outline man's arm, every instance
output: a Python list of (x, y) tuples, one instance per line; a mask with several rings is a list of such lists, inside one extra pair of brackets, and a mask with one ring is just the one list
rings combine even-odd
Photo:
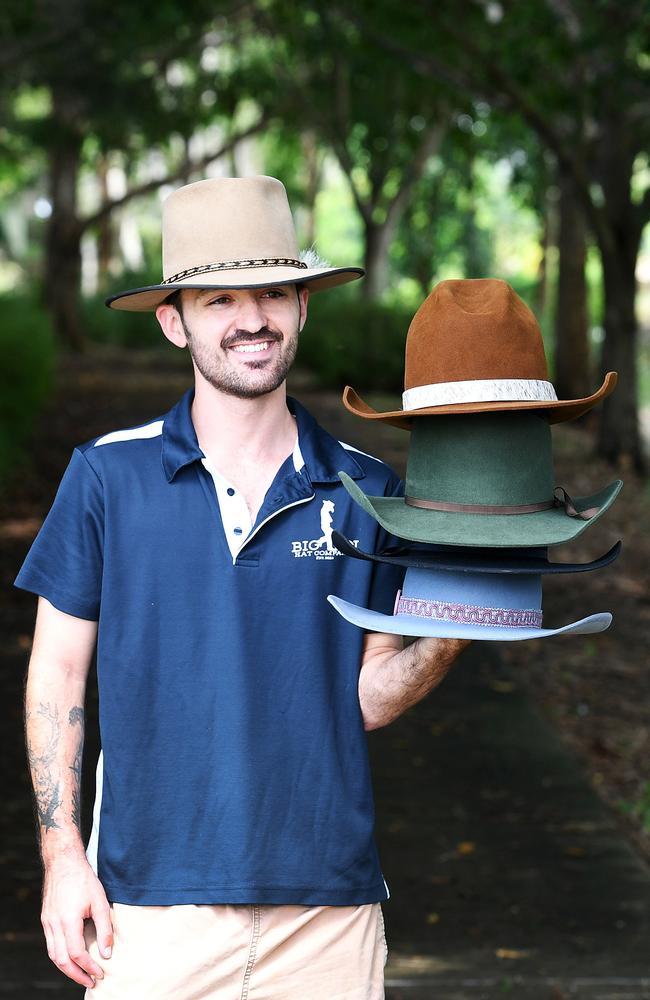
[(28, 758), (34, 790), (44, 874), (41, 920), (44, 929), (49, 957), (65, 974), (79, 984), (92, 988), (95, 978), (103, 978), (102, 970), (86, 951), (83, 934), (84, 919), (93, 918), (102, 956), (108, 958), (112, 944), (112, 931), (109, 906), (102, 886), (86, 859), (80, 828), (80, 785), (84, 730), (84, 705), (86, 682), (96, 640), (97, 623), (68, 615), (58, 610), (44, 598), (40, 598), (25, 693), (25, 721)]
[(459, 653), (469, 644), (469, 640), (457, 640), (434, 638), (420, 638), (403, 650), (402, 637), (383, 633), (367, 633), (364, 638), (361, 669), (359, 677), (359, 697), (365, 729), (370, 730), (382, 727), (390, 723), (423, 698), (442, 681)]

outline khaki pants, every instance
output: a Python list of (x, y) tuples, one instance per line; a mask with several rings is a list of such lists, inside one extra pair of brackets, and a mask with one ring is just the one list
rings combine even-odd
[(383, 974), (387, 951), (380, 903), (355, 906), (219, 905), (134, 906), (115, 903), (111, 909), (114, 933), (113, 956), (108, 960), (100, 958), (92, 922), (86, 925), (86, 940), (89, 951), (104, 970), (105, 976), (94, 989), (85, 991), (87, 1000), (384, 1000)]

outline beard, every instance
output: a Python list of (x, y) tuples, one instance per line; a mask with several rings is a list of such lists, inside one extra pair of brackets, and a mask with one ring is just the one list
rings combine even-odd
[(221, 347), (227, 349), (229, 343), (244, 343), (264, 339), (280, 345), (280, 349), (273, 360), (256, 361), (251, 358), (243, 369), (231, 367), (225, 359), (220, 359), (215, 352), (204, 345), (196, 342), (184, 318), (181, 318), (189, 352), (196, 368), (207, 382), (221, 392), (243, 399), (251, 399), (268, 394), (276, 390), (285, 380), (297, 353), (299, 328), (297, 325), (294, 334), (285, 340), (284, 336), (265, 327), (255, 333), (244, 331), (238, 331), (222, 342)]

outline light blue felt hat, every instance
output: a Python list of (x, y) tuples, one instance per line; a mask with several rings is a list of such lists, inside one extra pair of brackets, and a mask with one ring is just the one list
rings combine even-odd
[(387, 615), (354, 605), (334, 595), (329, 595), (328, 600), (343, 618), (364, 630), (409, 636), (512, 641), (546, 637), (558, 634), (590, 634), (605, 631), (612, 622), (612, 615), (606, 611), (557, 628), (542, 628), (542, 598), (541, 573), (507, 574), (409, 567), (406, 572), (402, 591), (398, 592), (393, 615)]

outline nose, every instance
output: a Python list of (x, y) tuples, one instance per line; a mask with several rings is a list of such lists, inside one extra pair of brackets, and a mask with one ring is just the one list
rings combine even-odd
[(250, 293), (241, 299), (237, 319), (237, 324), (239, 329), (249, 332), (254, 333), (263, 328), (266, 324), (266, 318), (263, 307), (263, 303), (254, 295)]

